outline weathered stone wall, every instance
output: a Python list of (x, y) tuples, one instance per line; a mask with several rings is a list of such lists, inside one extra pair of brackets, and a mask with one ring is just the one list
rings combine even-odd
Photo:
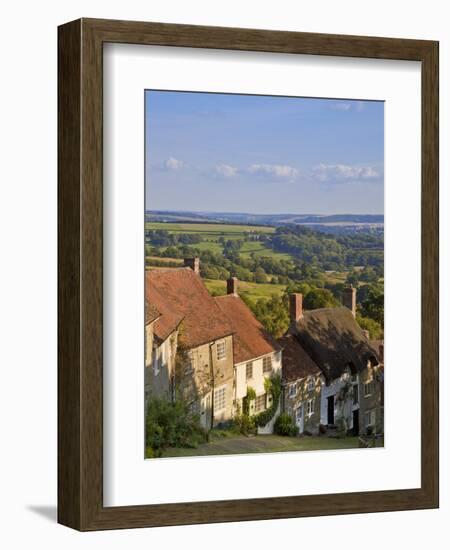
[(177, 331), (175, 331), (160, 345), (156, 346), (153, 336), (153, 332), (148, 324), (146, 330), (146, 356), (145, 379), (144, 378), (146, 403), (150, 397), (157, 397), (169, 400), (172, 400), (172, 381), (175, 368), (175, 359), (177, 351)]
[[(300, 431), (307, 431), (314, 434), (318, 434), (321, 415), (322, 376), (317, 375), (301, 379), (294, 382), (286, 383), (283, 387), (283, 407), (285, 412), (291, 416), (293, 420), (299, 427)], [(298, 421), (298, 417), (296, 413), (297, 409), (303, 406), (303, 419), (302, 426)], [(307, 402), (313, 399), (313, 410), (310, 415), (307, 411)], [(308, 382), (310, 378), (313, 382), (312, 389), (308, 389)], [(292, 393), (295, 389), (295, 395)]]
[[(373, 427), (375, 433), (380, 434), (384, 433), (384, 409), (383, 405), (384, 401), (383, 397), (384, 387), (382, 370), (377, 366), (369, 366), (360, 373), (360, 401), (361, 405), (360, 420), (360, 432), (364, 435), (367, 431), (367, 423), (366, 414), (374, 410), (375, 418), (375, 423)], [(369, 395), (365, 395), (365, 384), (373, 382), (373, 389)]]

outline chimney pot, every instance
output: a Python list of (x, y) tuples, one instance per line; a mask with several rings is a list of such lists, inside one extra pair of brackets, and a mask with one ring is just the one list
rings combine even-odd
[(290, 317), (291, 323), (296, 323), (303, 315), (303, 304), (302, 306), (303, 297), (301, 293), (294, 293), (289, 296), (290, 313)]
[(227, 294), (237, 296), (238, 294), (238, 279), (235, 277), (230, 277), (227, 281)]
[(184, 266), (191, 268), (198, 276), (200, 273), (200, 260), (197, 256), (192, 258), (185, 258), (184, 261)]

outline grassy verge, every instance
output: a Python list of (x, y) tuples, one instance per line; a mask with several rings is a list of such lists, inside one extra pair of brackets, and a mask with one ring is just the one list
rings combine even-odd
[(202, 444), (195, 448), (172, 448), (164, 450), (163, 457), (207, 456), (212, 455), (222, 455), (279, 452), (308, 451), (359, 448), (359, 441), (357, 437), (348, 437), (339, 439), (322, 436), (300, 437), (286, 437), (274, 435), (261, 435), (254, 437), (250, 437), (223, 432), (216, 434), (212, 432), (211, 438), (209, 443)]

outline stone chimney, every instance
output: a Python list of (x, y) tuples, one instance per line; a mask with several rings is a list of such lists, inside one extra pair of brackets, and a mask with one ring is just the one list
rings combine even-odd
[(192, 258), (185, 258), (184, 261), (184, 266), (191, 268), (198, 276), (200, 273), (200, 260), (197, 256)]
[(303, 300), (303, 297), (301, 293), (294, 293), (289, 295), (289, 305), (290, 317), (291, 325), (294, 325), (303, 315), (303, 308), (302, 304)]
[(230, 277), (227, 281), (227, 294), (237, 296), (238, 294), (238, 279), (235, 277)]
[(384, 363), (384, 343), (383, 343), (379, 345), (379, 352), (380, 362), (383, 363)]
[(349, 309), (352, 313), (353, 317), (356, 317), (356, 290), (351, 284), (350, 287), (344, 288), (343, 293), (343, 305)]

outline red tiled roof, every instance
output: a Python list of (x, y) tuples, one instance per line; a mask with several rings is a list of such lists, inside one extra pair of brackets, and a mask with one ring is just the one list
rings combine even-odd
[(285, 335), (277, 340), (283, 351), (282, 374), (282, 381), (289, 382), (305, 378), (308, 376), (315, 376), (321, 374), (321, 370), (306, 352), (303, 348), (300, 343), (294, 335)]
[(151, 323), (153, 322), (160, 317), (160, 313), (153, 304), (150, 304), (146, 299), (145, 308), (145, 313), (146, 325)]
[(187, 347), (191, 348), (204, 344), (233, 333), (233, 329), (204, 285), (199, 275), (195, 274), (190, 268), (151, 270), (146, 272), (146, 300), (160, 312), (161, 316), (154, 324), (154, 335), (161, 340), (165, 340), (178, 326), (182, 321), (182, 334), (180, 338)]
[(223, 313), (229, 320), (235, 332), (233, 339), (234, 361), (236, 364), (251, 360), (279, 350), (279, 347), (275, 339), (267, 332), (259, 321), (254, 316), (246, 304), (237, 296), (230, 294), (231, 295), (219, 296), (214, 299)]

